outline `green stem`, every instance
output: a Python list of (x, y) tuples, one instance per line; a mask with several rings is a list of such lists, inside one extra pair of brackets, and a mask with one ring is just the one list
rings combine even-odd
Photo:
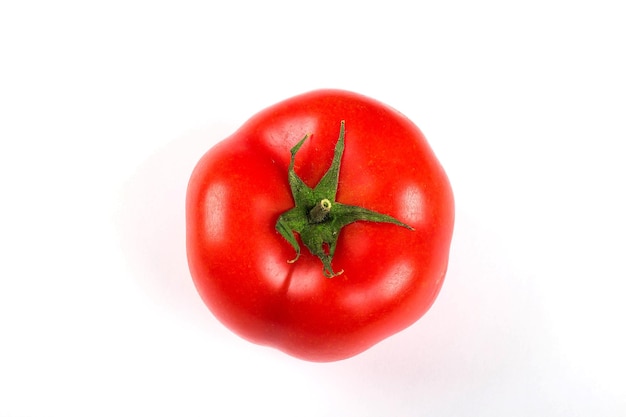
[(318, 184), (313, 188), (308, 187), (296, 174), (294, 168), (296, 155), (308, 136), (299, 141), (291, 150), (291, 157), (288, 173), (288, 179), (294, 201), (296, 206), (283, 213), (277, 220), (276, 229), (290, 244), (296, 252), (296, 258), (290, 262), (295, 262), (300, 254), (300, 245), (294, 233), (300, 234), (300, 238), (309, 251), (320, 259), (323, 265), (323, 273), (326, 277), (331, 278), (340, 274), (334, 272), (331, 263), (335, 252), (337, 240), (341, 229), (352, 222), (363, 221), (389, 223), (412, 230), (411, 227), (388, 215), (372, 211), (362, 207), (345, 205), (335, 201), (337, 193), (340, 165), (344, 149), (345, 133), (345, 122), (341, 121), (339, 136), (331, 165)]
[(320, 223), (326, 220), (330, 211), (332, 206), (331, 202), (327, 199), (323, 199), (313, 207), (309, 212), (309, 218), (312, 223)]

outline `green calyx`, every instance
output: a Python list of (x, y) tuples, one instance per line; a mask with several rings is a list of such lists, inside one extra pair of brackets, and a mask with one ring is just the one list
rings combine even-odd
[(293, 232), (299, 233), (303, 244), (307, 247), (309, 251), (320, 259), (323, 265), (323, 274), (329, 278), (339, 275), (344, 271), (335, 273), (331, 265), (340, 231), (344, 226), (357, 221), (381, 222), (394, 224), (412, 230), (413, 228), (390, 216), (369, 210), (362, 207), (341, 204), (335, 200), (338, 186), (338, 180), (341, 160), (344, 149), (345, 129), (345, 121), (341, 121), (339, 137), (334, 152), (333, 160), (330, 167), (319, 182), (314, 188), (308, 187), (298, 176), (294, 170), (295, 156), (308, 137), (308, 134), (291, 149), (291, 158), (288, 173), (288, 179), (295, 204), (293, 208), (281, 214), (276, 224), (276, 229), (292, 246), (296, 252), (296, 258), (287, 262), (292, 263), (298, 260), (300, 253), (300, 246)]

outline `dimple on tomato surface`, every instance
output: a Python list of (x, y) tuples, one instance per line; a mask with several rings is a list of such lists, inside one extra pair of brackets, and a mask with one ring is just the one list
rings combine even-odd
[[(420, 130), (402, 114), (387, 105), (355, 93), (338, 90), (318, 90), (291, 98), (267, 108), (249, 119), (240, 129), (208, 151), (198, 162), (189, 182), (186, 205), (188, 263), (196, 288), (211, 312), (232, 331), (251, 342), (274, 347), (301, 359), (320, 362), (340, 360), (353, 356), (411, 325), (429, 309), (440, 290), (446, 273), (454, 220), (454, 200), (448, 178)], [(340, 166), (328, 216), (312, 223), (308, 203), (300, 203), (304, 217), (292, 221), (297, 195), (289, 173), (293, 154), (293, 173), (312, 191), (325, 178), (330, 166), (339, 159)], [(321, 243), (307, 236), (318, 233), (331, 236)], [(385, 216), (374, 222), (360, 208)], [(295, 246), (287, 239), (292, 234), (302, 252), (296, 260)], [(346, 221), (340, 221), (340, 208), (347, 207)], [(342, 153), (335, 152), (342, 140), (345, 147)], [(314, 255), (308, 246), (323, 248)], [(316, 197), (327, 195), (318, 189)], [(297, 151), (291, 152), (306, 137)]]

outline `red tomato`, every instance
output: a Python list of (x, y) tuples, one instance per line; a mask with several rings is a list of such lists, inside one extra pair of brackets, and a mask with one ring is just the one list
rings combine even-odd
[(401, 113), (373, 99), (345, 91), (319, 90), (285, 100), (256, 114), (235, 133), (208, 151), (197, 164), (189, 182), (187, 198), (187, 248), (190, 271), (199, 293), (213, 314), (228, 328), (251, 342), (272, 346), (298, 358), (320, 362), (340, 360), (357, 354), (414, 323), (430, 308), (440, 290), (446, 272), (454, 219), (454, 199), (447, 176), (419, 129)]

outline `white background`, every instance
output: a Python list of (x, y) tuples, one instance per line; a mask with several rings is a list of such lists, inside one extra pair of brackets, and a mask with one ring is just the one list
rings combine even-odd
[[(626, 416), (626, 343), (624, 338), (626, 263), (625, 178), (626, 94), (626, 14), (620, 1), (430, 1), (426, 2), (312, 1), (8, 1), (0, 9), (0, 416), (493, 416)], [(321, 87), (349, 89), (373, 97), (400, 109), (423, 130), (448, 173), (456, 195), (457, 218), (449, 272), (440, 296), (430, 312), (412, 327), (352, 359), (327, 365), (303, 362), (236, 337), (215, 320), (195, 293), (187, 268), (184, 244), (184, 197), (188, 177), (199, 156), (259, 110), (288, 97)]]

